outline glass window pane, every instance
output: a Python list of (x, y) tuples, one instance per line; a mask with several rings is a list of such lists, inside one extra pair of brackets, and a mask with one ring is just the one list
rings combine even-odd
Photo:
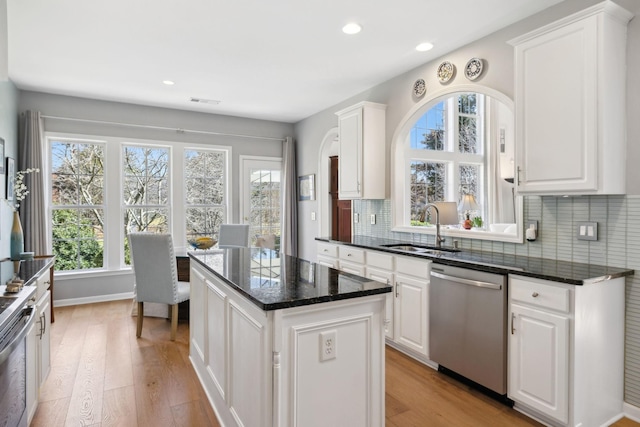
[(465, 194), (471, 194), (478, 198), (479, 183), (480, 177), (480, 167), (476, 165), (459, 165), (459, 179), (461, 190), (460, 197)]
[(463, 94), (458, 97), (458, 112), (465, 114), (471, 114), (475, 115), (478, 111), (477, 106), (477, 93), (466, 93), (468, 94)]
[[(60, 270), (75, 270), (103, 268), (104, 236), (104, 208), (103, 210), (105, 187), (104, 179), (105, 159), (104, 146), (100, 144), (53, 140), (50, 144), (50, 152), (52, 169), (51, 182), (51, 204), (54, 208), (52, 212), (52, 241), (53, 251), (56, 256), (56, 268)], [(56, 206), (66, 206), (63, 210)]]
[(460, 116), (458, 125), (459, 139), (459, 152), (464, 153), (478, 153), (477, 134), (477, 119), (473, 117)]
[(226, 209), (223, 205), (225, 200), (224, 188), (225, 180), (224, 174), (226, 170), (226, 152), (211, 150), (185, 150), (184, 164), (185, 186), (186, 222), (185, 220), (187, 242), (197, 236), (205, 236), (217, 239), (219, 225), (224, 222)]
[(425, 218), (425, 207), (427, 203), (444, 200), (446, 188), (446, 165), (443, 163), (432, 162), (412, 161), (410, 168), (410, 216), (412, 225), (425, 225), (427, 218)]
[(445, 149), (445, 117), (446, 111), (444, 102), (440, 102), (434, 106), (420, 118), (412, 130), (410, 137), (411, 149), (417, 149), (434, 150), (441, 151)]

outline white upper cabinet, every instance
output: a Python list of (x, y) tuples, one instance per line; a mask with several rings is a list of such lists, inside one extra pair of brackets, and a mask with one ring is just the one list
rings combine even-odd
[(520, 194), (576, 195), (581, 194), (624, 194), (626, 175), (626, 99), (626, 42), (627, 24), (633, 15), (609, 0), (509, 41), (515, 48), (515, 82), (517, 189)]
[(363, 102), (337, 112), (339, 127), (339, 199), (386, 199), (385, 113), (386, 105), (369, 102)]

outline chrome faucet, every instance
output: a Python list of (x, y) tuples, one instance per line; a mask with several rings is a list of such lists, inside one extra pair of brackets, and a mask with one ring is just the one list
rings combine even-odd
[(440, 222), (439, 211), (436, 205), (434, 204), (428, 203), (425, 207), (425, 216), (426, 218), (427, 210), (432, 207), (435, 211), (436, 217), (436, 229), (435, 246), (437, 247), (441, 247), (443, 242), (446, 240), (441, 236), (440, 231)]

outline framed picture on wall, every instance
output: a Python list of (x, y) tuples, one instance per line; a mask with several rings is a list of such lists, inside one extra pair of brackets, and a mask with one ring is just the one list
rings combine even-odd
[(15, 170), (15, 159), (8, 157), (6, 159), (6, 200), (12, 202), (15, 198), (14, 190)]
[(314, 173), (309, 175), (301, 176), (299, 178), (299, 201), (315, 200), (315, 177)]
[[(0, 138), (0, 159), (4, 159), (5, 155), (5, 143), (4, 139)], [(1, 162), (0, 160), (0, 174), (4, 174), (5, 173), (5, 169), (4, 162)]]

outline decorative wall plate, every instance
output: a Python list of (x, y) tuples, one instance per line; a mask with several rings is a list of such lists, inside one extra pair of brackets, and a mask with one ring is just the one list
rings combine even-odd
[(481, 74), (483, 70), (483, 60), (479, 58), (473, 58), (468, 61), (465, 67), (465, 76), (470, 80), (474, 80), (478, 78)]
[(453, 77), (455, 73), (455, 66), (446, 60), (445, 62), (441, 63), (437, 70), (437, 74), (438, 78), (441, 83), (445, 83), (449, 81)]
[(417, 79), (413, 86), (413, 93), (416, 97), (420, 97), (424, 95), (426, 92), (426, 84), (424, 80), (422, 79)]

